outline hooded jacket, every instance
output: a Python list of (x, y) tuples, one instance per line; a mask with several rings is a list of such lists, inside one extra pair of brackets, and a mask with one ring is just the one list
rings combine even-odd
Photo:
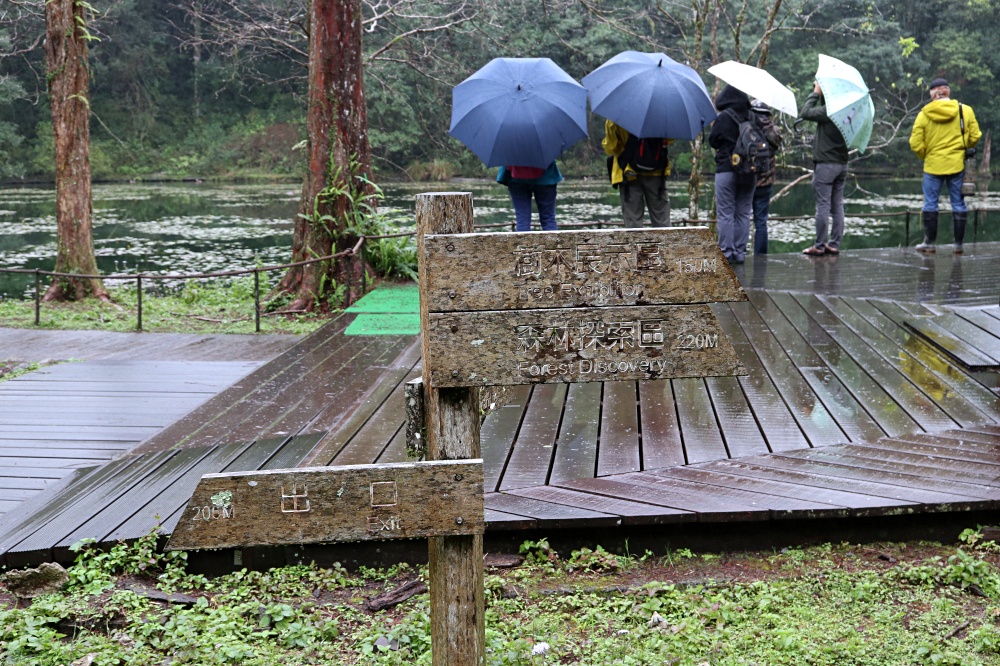
[[(602, 141), (602, 146), (606, 154), (614, 158), (611, 162), (610, 178), (612, 186), (617, 186), (625, 180), (630, 180), (639, 176), (648, 177), (658, 177), (662, 178), (670, 175), (671, 171), (669, 162), (665, 169), (639, 174), (632, 165), (628, 164), (624, 169), (619, 165), (617, 157), (624, 151), (629, 136), (629, 132), (609, 119), (605, 121), (605, 137)], [(672, 139), (667, 142), (672, 143)]]
[(962, 105), (962, 115), (965, 125), (964, 138), (960, 128), (959, 111), (959, 102), (955, 100), (943, 99), (930, 102), (922, 108), (915, 121), (909, 141), (911, 149), (924, 161), (924, 172), (933, 175), (943, 176), (956, 174), (964, 171), (965, 149), (975, 147), (982, 135), (972, 108), (967, 105)]
[(848, 148), (842, 134), (833, 121), (828, 117), (823, 97), (814, 92), (808, 95), (800, 111), (800, 118), (818, 123), (813, 146), (813, 159), (815, 163), (831, 163), (848, 164)]
[[(731, 159), (734, 148), (739, 137), (739, 123), (751, 119), (750, 102), (749, 98), (746, 94), (730, 85), (726, 85), (715, 99), (715, 106), (719, 116), (713, 123), (708, 142), (711, 147), (715, 149), (716, 173), (733, 171)], [(733, 113), (724, 113), (728, 109)]]

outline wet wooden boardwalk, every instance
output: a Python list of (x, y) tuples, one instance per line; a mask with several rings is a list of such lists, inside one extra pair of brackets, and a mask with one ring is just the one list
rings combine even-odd
[[(856, 251), (817, 259), (796, 255), (775, 255), (740, 267), (740, 277), (750, 294), (750, 302), (712, 306), (750, 374), (742, 377), (516, 387), (511, 402), (486, 418), (482, 439), (486, 472), (487, 538), (511, 538), (553, 530), (585, 530), (592, 540), (604, 542), (644, 526), (729, 524), (733, 527), (767, 522), (773, 530), (791, 522), (994, 510), (1000, 495), (1000, 373), (963, 368), (905, 327), (904, 321), (938, 316), (952, 308), (995, 308), (1000, 297), (1000, 244), (980, 244), (958, 258), (942, 252), (930, 259), (902, 249)], [(0, 551), (9, 566), (69, 556), (68, 546), (83, 536), (108, 541), (140, 537), (158, 522), (169, 533), (201, 473), (404, 460), (402, 383), (419, 372), (417, 340), (406, 336), (354, 337), (341, 335), (351, 316), (346, 314), (109, 464), (78, 470), (57, 489), (25, 502), (0, 519)]]

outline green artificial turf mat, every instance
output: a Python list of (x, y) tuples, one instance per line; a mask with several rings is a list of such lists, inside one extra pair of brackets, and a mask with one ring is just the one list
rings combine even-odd
[(385, 314), (360, 313), (345, 331), (345, 335), (418, 335), (420, 331), (420, 318), (419, 313)]
[(397, 286), (379, 287), (364, 296), (345, 310), (346, 312), (369, 313), (419, 313), (419, 290), (416, 284)]

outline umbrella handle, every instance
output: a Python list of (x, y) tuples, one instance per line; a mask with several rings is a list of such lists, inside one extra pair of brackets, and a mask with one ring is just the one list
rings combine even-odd
[(802, 122), (806, 119), (800, 118), (799, 118), (792, 124), (793, 131), (797, 132), (800, 131), (800, 126)]

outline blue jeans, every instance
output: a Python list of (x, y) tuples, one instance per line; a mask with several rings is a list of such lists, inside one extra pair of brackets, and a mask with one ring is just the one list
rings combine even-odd
[(742, 263), (745, 259), (752, 209), (752, 203), (756, 180), (741, 183), (734, 172), (717, 172), (715, 176), (715, 187), (718, 245), (726, 259), (731, 263)]
[(922, 186), (924, 198), (923, 211), (928, 212), (937, 212), (941, 189), (946, 183), (953, 212), (967, 212), (967, 207), (961, 191), (964, 178), (964, 172), (944, 176), (934, 175), (924, 172)]
[(769, 201), (771, 197), (772, 189), (773, 185), (757, 186), (754, 192), (752, 207), (753, 211), (754, 237), (753, 251), (755, 255), (767, 254), (768, 250), (768, 230), (767, 226), (769, 211)]
[(516, 231), (530, 231), (531, 225), (532, 201), (533, 195), (537, 205), (541, 229), (545, 231), (553, 231), (557, 230), (555, 214), (556, 185), (537, 185), (529, 183), (511, 182), (508, 186), (516, 217)]

